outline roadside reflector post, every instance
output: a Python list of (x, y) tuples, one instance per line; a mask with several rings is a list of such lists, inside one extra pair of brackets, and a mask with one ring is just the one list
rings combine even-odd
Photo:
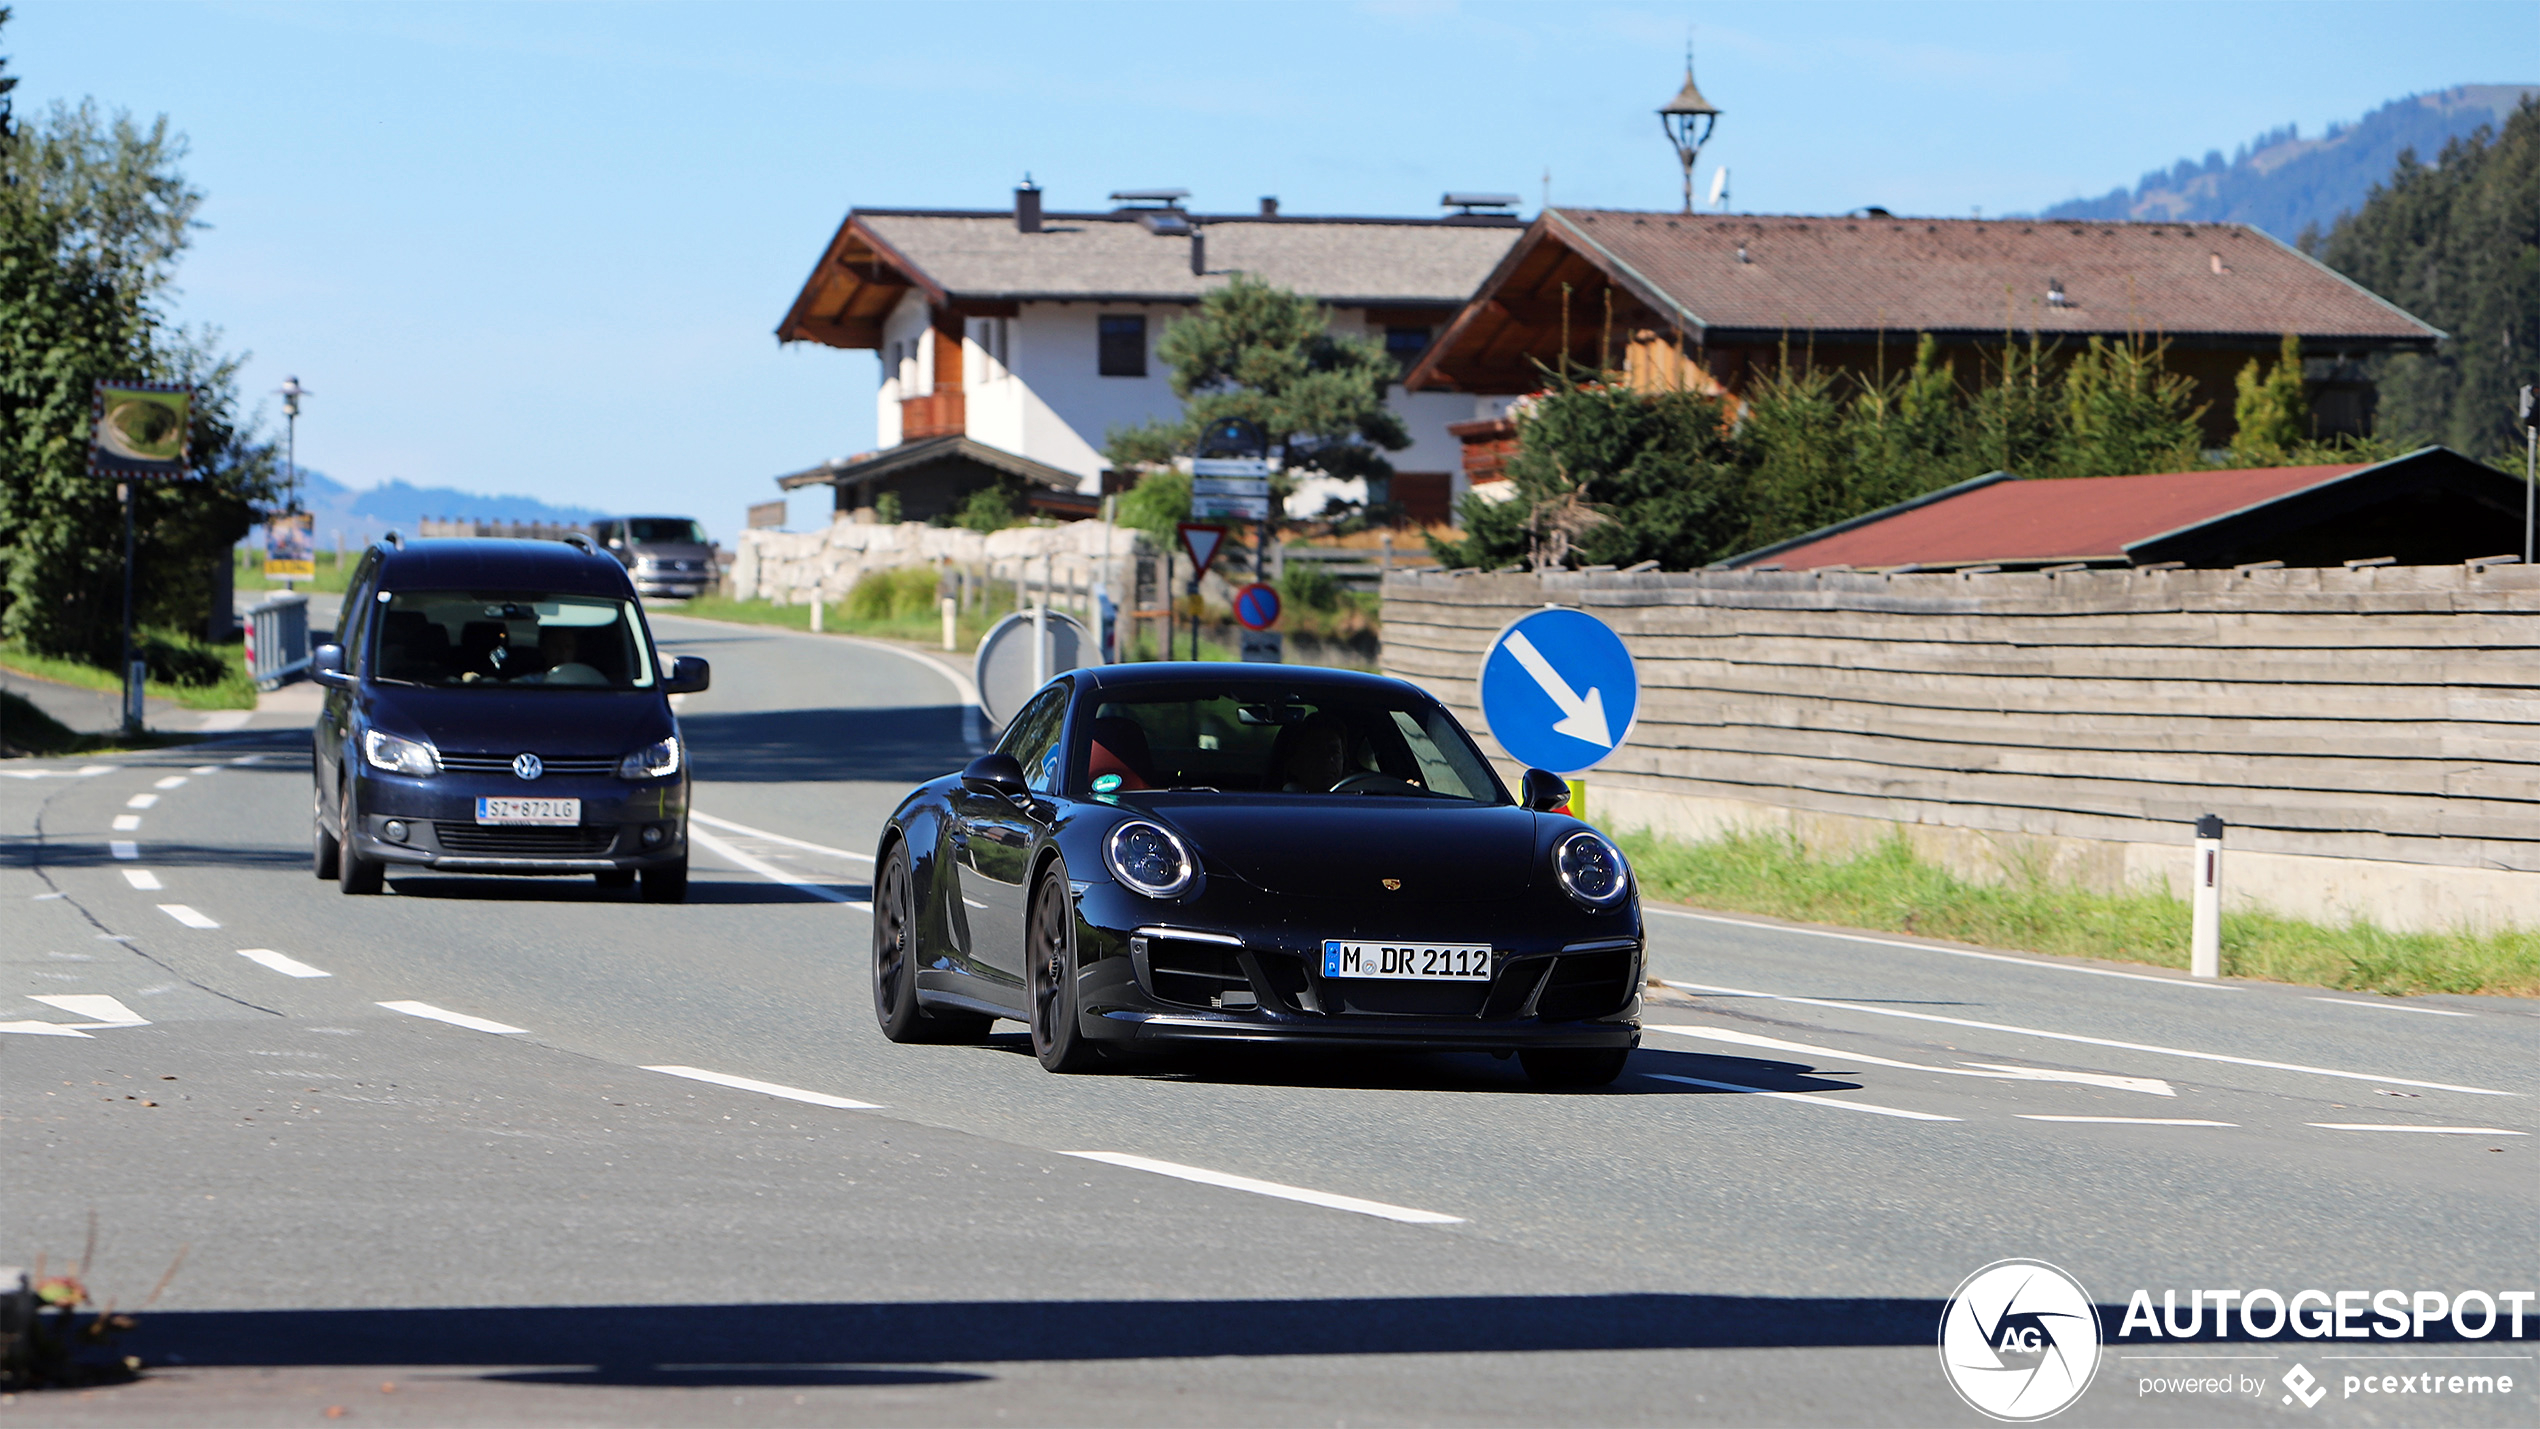
[(940, 599), (942, 626), (942, 647), (947, 652), (956, 651), (957, 597), (947, 595)]
[(2219, 978), (2220, 924), (2220, 868), (2224, 822), (2218, 815), (2205, 814), (2196, 821), (2192, 873), (2191, 937), (2191, 976), (2198, 978)]

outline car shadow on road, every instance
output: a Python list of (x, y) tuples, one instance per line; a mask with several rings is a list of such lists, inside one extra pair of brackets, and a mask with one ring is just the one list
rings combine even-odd
[(694, 777), (703, 782), (768, 783), (859, 781), (912, 785), (956, 771), (969, 759), (961, 707), (947, 705), (879, 708), (821, 708), (721, 713), (683, 713), (679, 722), (690, 747)]
[(1942, 1302), (1916, 1298), (1829, 1298), (1670, 1294), (1342, 1297), (1338, 1298), (666, 1305), (160, 1312), (145, 1316), (119, 1347), (151, 1364), (189, 1367), (483, 1366), (497, 1379), (569, 1384), (692, 1386), (894, 1384), (982, 1377), (945, 1367), (1017, 1362), (1743, 1348), (1929, 1346)]
[[(306, 846), (247, 845), (209, 846), (150, 840), (147, 849), (149, 866), (227, 869), (307, 869), (313, 856)], [(0, 838), (0, 869), (127, 867), (138, 866), (131, 860), (116, 860), (107, 842), (49, 837), (41, 841), (23, 838)]]
[[(635, 888), (603, 888), (587, 875), (563, 875), (539, 878), (472, 875), (399, 874), (392, 869), (388, 876), (396, 896), (478, 902), (609, 903), (635, 904), (643, 901)], [(733, 906), (828, 902), (792, 886), (749, 878), (723, 879), (691, 879), (684, 902), (690, 905)], [(851, 900), (870, 901), (870, 885), (839, 883), (821, 885)]]
[[(1304, 1089), (1425, 1091), (1535, 1094), (1517, 1058), (1499, 1059), (1487, 1053), (1393, 1052), (1316, 1047), (1231, 1047), (1118, 1051), (1110, 1068), (1114, 1074), (1149, 1080)], [(1634, 1053), (1622, 1078), (1607, 1088), (1563, 1091), (1560, 1095), (1734, 1095), (1747, 1091), (1858, 1091), (1864, 1084), (1814, 1072), (1805, 1064), (1745, 1057), (1680, 1052), (1644, 1046)], [(984, 1037), (978, 1046), (1010, 1055), (1033, 1056), (1028, 1033), (1017, 1031)], [(1729, 1085), (1713, 1087), (1654, 1079), (1669, 1075)]]

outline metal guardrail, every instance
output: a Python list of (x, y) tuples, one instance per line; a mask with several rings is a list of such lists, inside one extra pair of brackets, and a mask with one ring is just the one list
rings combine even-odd
[(250, 608), (247, 613), (246, 652), (249, 671), (259, 689), (274, 690), (309, 667), (311, 658), (308, 596), (294, 592), (271, 597)]

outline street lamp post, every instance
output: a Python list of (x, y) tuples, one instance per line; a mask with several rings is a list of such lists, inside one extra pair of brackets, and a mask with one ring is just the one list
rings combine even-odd
[(1672, 101), (1657, 111), (1662, 127), (1679, 158), (1683, 176), (1683, 213), (1693, 214), (1694, 171), (1700, 150), (1707, 141), (1720, 113), (1701, 94), (1695, 84), (1690, 46), (1688, 45), (1685, 80), (1682, 88)]
[[(300, 410), (300, 399), (311, 393), (297, 382), (296, 375), (286, 377), (285, 383), (276, 391), (283, 397), (283, 411), (286, 418), (286, 457), (284, 478), (283, 513), (286, 517), (297, 511), (296, 420)], [(291, 587), (293, 578), (286, 576), (283, 580), (287, 590)]]

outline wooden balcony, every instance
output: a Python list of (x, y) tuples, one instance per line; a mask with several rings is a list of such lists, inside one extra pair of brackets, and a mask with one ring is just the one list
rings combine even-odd
[(964, 391), (956, 387), (939, 390), (929, 395), (902, 399), (902, 442), (908, 442), (948, 435), (966, 435), (966, 405)]

